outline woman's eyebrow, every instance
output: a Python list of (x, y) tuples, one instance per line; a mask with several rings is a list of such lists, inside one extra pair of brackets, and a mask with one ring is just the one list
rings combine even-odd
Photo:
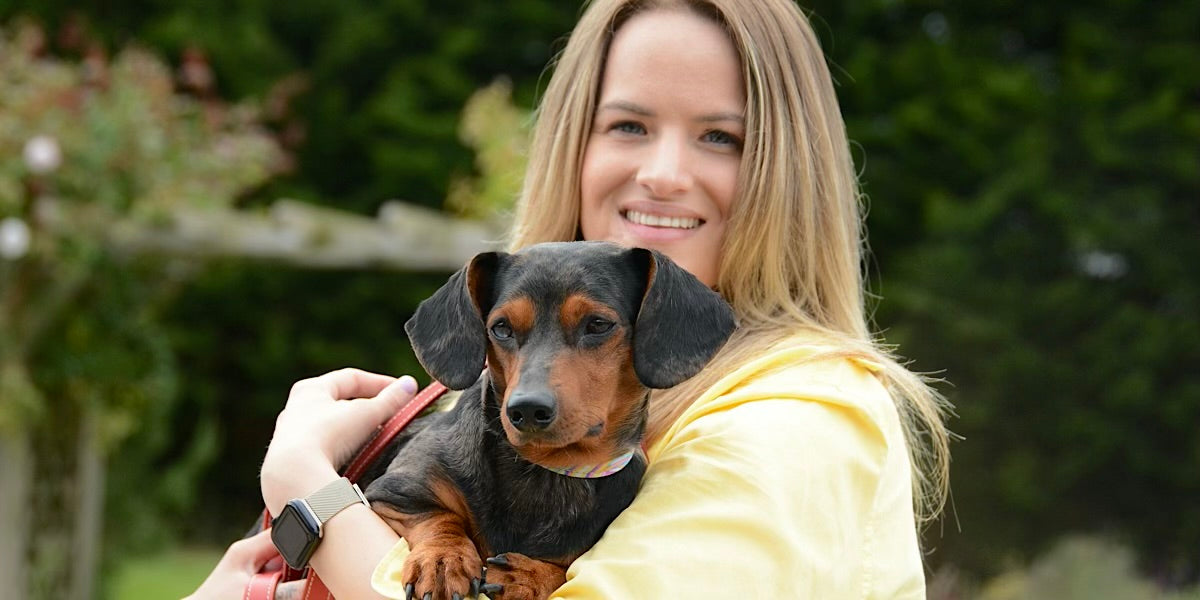
[(604, 103), (599, 106), (598, 110), (618, 110), (633, 113), (642, 116), (653, 116), (653, 112), (646, 108), (638, 104), (632, 102), (619, 100), (615, 100)]
[(744, 127), (745, 120), (742, 114), (730, 112), (720, 112), (699, 117), (697, 121), (706, 123), (715, 122), (727, 122), (725, 121), (735, 122)]
[[(602, 104), (598, 107), (597, 112), (607, 110), (617, 110), (627, 112), (646, 117), (650, 117), (654, 116), (654, 112), (643, 106), (632, 102), (620, 100), (613, 100)], [(745, 120), (741, 113), (729, 112), (719, 112), (701, 116), (694, 119), (698, 122), (708, 123), (719, 122), (734, 122), (743, 127)]]

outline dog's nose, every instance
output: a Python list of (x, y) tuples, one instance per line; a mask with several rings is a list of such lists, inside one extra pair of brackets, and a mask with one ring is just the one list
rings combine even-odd
[(513, 394), (509, 401), (506, 411), (508, 417), (514, 427), (523, 432), (532, 432), (544, 430), (552, 424), (556, 417), (556, 404), (553, 397), (548, 394), (524, 393)]

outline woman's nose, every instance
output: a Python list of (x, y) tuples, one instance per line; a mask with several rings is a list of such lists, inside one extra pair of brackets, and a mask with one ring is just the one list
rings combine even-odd
[(692, 176), (688, 169), (685, 143), (667, 138), (661, 138), (653, 145), (636, 175), (636, 182), (647, 190), (652, 196), (663, 198), (680, 195), (687, 192), (692, 184)]

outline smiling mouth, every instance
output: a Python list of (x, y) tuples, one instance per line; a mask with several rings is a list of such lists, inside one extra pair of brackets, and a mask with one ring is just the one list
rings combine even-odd
[(652, 215), (631, 210), (627, 210), (622, 214), (625, 219), (633, 223), (645, 226), (674, 229), (681, 229), (686, 230), (698, 228), (703, 222), (701, 219), (684, 217), (669, 217)]

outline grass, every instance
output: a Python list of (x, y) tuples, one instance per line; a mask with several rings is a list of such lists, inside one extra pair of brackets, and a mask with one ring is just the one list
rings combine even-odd
[(157, 600), (182, 598), (194, 591), (216, 564), (224, 550), (216, 548), (189, 548), (170, 550), (156, 555), (132, 558), (117, 569), (110, 581), (107, 597), (111, 600)]

